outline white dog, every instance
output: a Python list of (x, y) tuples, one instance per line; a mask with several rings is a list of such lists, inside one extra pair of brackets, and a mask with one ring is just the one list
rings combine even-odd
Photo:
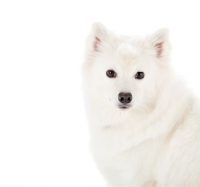
[(187, 89), (185, 85), (175, 74), (170, 67), (169, 62), (170, 44), (168, 38), (168, 29), (163, 29), (159, 30), (153, 34), (144, 38), (123, 36), (119, 36), (109, 31), (101, 23), (94, 23), (91, 32), (86, 41), (86, 57), (82, 67), (82, 71), (84, 83), (84, 97), (91, 135), (91, 147), (94, 158), (100, 171), (108, 183), (112, 187), (200, 187), (200, 104), (197, 98)]

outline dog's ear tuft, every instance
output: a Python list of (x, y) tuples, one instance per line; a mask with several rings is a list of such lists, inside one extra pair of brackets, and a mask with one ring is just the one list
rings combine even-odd
[(163, 28), (157, 31), (150, 37), (150, 41), (151, 45), (155, 49), (157, 57), (160, 58), (164, 56), (168, 55), (169, 49), (169, 32), (167, 28)]
[(91, 34), (90, 34), (92, 45), (94, 51), (98, 51), (99, 49), (99, 47), (102, 43), (103, 42), (105, 41), (108, 34), (108, 32), (105, 26), (102, 24), (98, 22), (94, 22), (96, 23), (93, 23), (92, 28)]

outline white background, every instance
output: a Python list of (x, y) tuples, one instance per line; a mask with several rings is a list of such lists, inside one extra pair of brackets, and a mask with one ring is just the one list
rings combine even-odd
[(116, 33), (130, 35), (144, 35), (149, 34), (163, 27), (169, 28), (172, 45), (172, 65), (186, 80), (188, 85), (200, 96), (200, 15), (200, 2), (196, 0), (169, 0), (165, 1), (159, 0), (127, 0), (119, 1), (101, 0), (97, 1), (93, 0), (23, 0), (0, 0), (0, 187), (101, 187), (106, 185), (104, 181), (96, 168), (89, 151), (89, 134), (82, 100), (80, 66), (83, 61), (84, 41), (90, 30), (91, 24), (95, 21), (100, 21)]

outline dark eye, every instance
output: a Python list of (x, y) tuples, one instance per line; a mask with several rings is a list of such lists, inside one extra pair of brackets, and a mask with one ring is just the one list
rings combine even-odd
[(115, 78), (117, 75), (115, 71), (113, 70), (107, 70), (106, 75), (110, 78)]
[(143, 79), (144, 77), (144, 72), (137, 72), (135, 76), (135, 79)]

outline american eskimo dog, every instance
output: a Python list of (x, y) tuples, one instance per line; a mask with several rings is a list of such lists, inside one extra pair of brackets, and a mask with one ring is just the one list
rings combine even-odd
[(164, 28), (159, 30), (153, 34), (143, 38), (139, 37), (119, 36), (109, 31), (101, 23), (94, 23), (91, 32), (86, 41), (86, 50), (85, 59), (82, 68), (85, 106), (90, 128), (91, 138), (91, 149), (98, 168), (108, 183), (110, 187), (196, 187), (200, 187), (200, 105), (198, 100), (189, 90), (173, 71), (169, 64), (170, 48), (170, 43), (168, 37), (168, 30)]

